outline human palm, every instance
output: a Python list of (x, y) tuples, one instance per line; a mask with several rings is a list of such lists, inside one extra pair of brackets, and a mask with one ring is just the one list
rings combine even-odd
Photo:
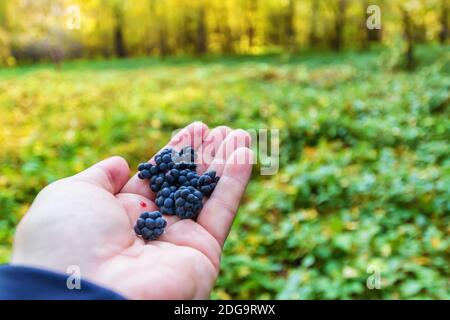
[(164, 216), (168, 223), (164, 233), (158, 240), (146, 243), (134, 234), (133, 227), (138, 216), (144, 211), (157, 210), (154, 200), (155, 196), (146, 183), (134, 176), (129, 180), (129, 169), (126, 161), (119, 157), (109, 158), (74, 176), (57, 181), (41, 191), (17, 228), (12, 263), (35, 266), (63, 272), (70, 266), (79, 266), (81, 277), (112, 289), (131, 299), (201, 299), (209, 296), (219, 270), (221, 251), (251, 172), (252, 153), (249, 149), (250, 136), (241, 130), (233, 131), (226, 127), (219, 127), (210, 131), (204, 124), (194, 123), (183, 129), (167, 145), (178, 149), (187, 145), (194, 147), (201, 156), (200, 172), (209, 168), (216, 170), (221, 178), (212, 196), (205, 204), (196, 221), (187, 219), (181, 220), (174, 216)]

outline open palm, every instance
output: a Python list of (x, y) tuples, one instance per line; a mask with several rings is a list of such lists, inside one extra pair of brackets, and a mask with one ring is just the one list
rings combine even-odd
[(80, 268), (82, 277), (114, 290), (131, 299), (197, 299), (208, 298), (219, 270), (222, 247), (227, 236), (251, 172), (252, 154), (250, 150), (250, 137), (245, 131), (219, 127), (209, 131), (205, 124), (194, 123), (181, 130), (167, 145), (177, 150), (190, 144), (199, 153), (201, 161), (197, 167), (200, 172), (210, 169), (216, 170), (221, 179), (211, 197), (205, 204), (196, 221), (187, 219), (181, 220), (174, 216), (164, 216), (168, 223), (165, 232), (158, 240), (146, 243), (134, 234), (133, 227), (140, 212), (158, 210), (154, 202), (155, 196), (146, 183), (135, 176), (129, 179), (129, 169), (125, 160), (119, 157), (109, 158), (74, 176), (57, 181), (41, 191), (18, 227), (15, 240), (12, 263), (35, 266), (62, 272), (74, 265)]

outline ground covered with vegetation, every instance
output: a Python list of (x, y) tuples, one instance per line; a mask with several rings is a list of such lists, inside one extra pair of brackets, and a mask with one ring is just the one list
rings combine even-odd
[[(9, 260), (14, 227), (40, 189), (51, 181), (77, 172), (105, 157), (116, 154), (124, 156), (133, 167), (163, 146), (171, 132), (194, 120), (202, 120), (210, 126), (225, 125), (249, 129), (280, 128), (280, 171), (273, 176), (260, 176), (261, 164), (255, 165), (253, 177), (225, 248), (220, 276), (212, 298), (296, 298), (449, 298), (450, 159), (449, 155), (450, 121), (449, 113), (450, 63), (448, 48), (426, 48), (418, 52), (421, 63), (413, 73), (388, 69), (389, 51), (306, 54), (295, 56), (276, 56), (190, 59), (172, 58), (162, 61), (155, 58), (65, 63), (59, 71), (49, 64), (0, 70), (0, 263)], [(368, 290), (366, 282), (376, 269), (381, 270), (381, 290)]]

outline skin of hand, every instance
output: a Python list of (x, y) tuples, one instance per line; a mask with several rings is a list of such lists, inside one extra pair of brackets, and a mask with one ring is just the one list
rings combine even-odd
[(148, 182), (138, 179), (136, 175), (129, 178), (130, 170), (126, 161), (120, 157), (108, 158), (73, 176), (56, 181), (43, 189), (38, 195), (17, 228), (11, 264), (32, 266), (65, 273), (69, 266), (79, 266), (82, 278), (111, 289), (130, 299), (205, 299), (209, 297), (219, 271), (221, 251), (251, 174), (253, 155), (250, 149), (251, 139), (249, 134), (242, 130), (233, 130), (224, 126), (210, 130), (202, 123), (196, 122), (189, 125), (176, 134), (167, 146), (178, 150), (190, 144), (202, 158), (197, 171), (215, 170), (221, 178), (213, 194), (206, 202), (196, 221), (188, 219), (181, 220), (174, 216), (164, 216), (168, 223), (164, 233), (158, 240), (146, 243), (134, 233), (133, 228), (136, 220), (142, 212), (157, 210), (154, 200), (156, 195), (148, 188)]

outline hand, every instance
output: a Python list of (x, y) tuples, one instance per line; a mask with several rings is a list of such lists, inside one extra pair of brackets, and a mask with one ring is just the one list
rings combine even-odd
[(251, 173), (252, 153), (249, 148), (250, 136), (243, 130), (232, 130), (226, 127), (219, 127), (210, 131), (203, 123), (194, 123), (181, 130), (167, 146), (179, 149), (190, 144), (204, 160), (198, 167), (200, 172), (210, 169), (215, 169), (221, 178), (214, 192), (205, 204), (196, 221), (190, 220), (180, 220), (174, 216), (164, 216), (168, 223), (164, 234), (157, 240), (146, 243), (135, 235), (133, 229), (136, 219), (142, 212), (158, 210), (154, 203), (155, 195), (149, 188), (147, 182), (138, 179), (136, 175), (129, 179), (130, 170), (125, 160), (119, 157), (113, 157), (100, 162), (77, 175), (54, 182), (40, 192), (18, 227), (14, 245), (12, 263), (39, 267), (66, 273), (68, 266), (75, 265), (80, 267), (82, 278), (112, 289), (130, 299), (204, 299), (209, 297), (219, 271), (221, 251)]

